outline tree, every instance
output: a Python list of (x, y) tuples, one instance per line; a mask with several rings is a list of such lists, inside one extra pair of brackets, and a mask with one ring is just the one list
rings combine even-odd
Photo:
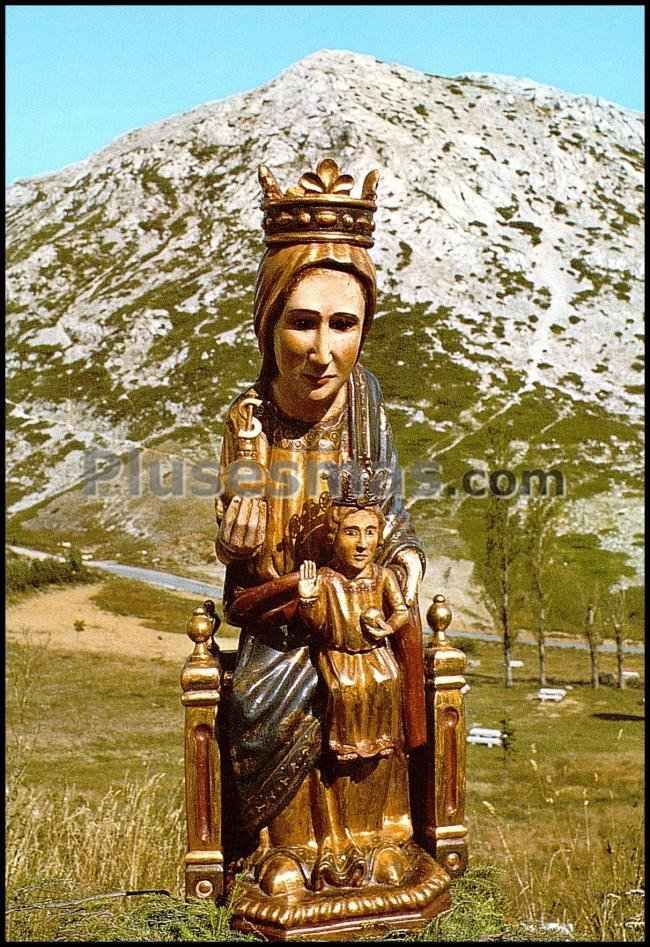
[(598, 632), (595, 622), (596, 606), (593, 602), (589, 602), (586, 607), (584, 634), (589, 646), (591, 667), (591, 671), (592, 687), (596, 689), (599, 687), (598, 658), (598, 645), (602, 639)]
[(546, 686), (545, 642), (547, 629), (547, 615), (553, 590), (553, 576), (555, 561), (553, 555), (556, 538), (555, 527), (560, 507), (556, 497), (533, 497), (527, 501), (522, 530), (522, 566), (520, 580), (523, 587), (527, 587), (530, 592), (530, 599), (532, 626), (537, 642), (540, 686)]
[(616, 646), (617, 662), (617, 686), (621, 689), (625, 688), (624, 665), (624, 643), (626, 635), (643, 629), (644, 603), (644, 587), (636, 586), (628, 587), (620, 585), (612, 590), (606, 602), (606, 614), (613, 631)]
[(512, 647), (516, 637), (512, 617), (513, 565), (518, 554), (519, 524), (518, 513), (513, 503), (501, 497), (491, 495), (486, 502), (485, 521), (485, 566), (482, 577), (486, 603), (501, 632), (503, 644), (505, 687), (513, 687), (511, 662), (512, 658)]
[(521, 550), (521, 531), (518, 493), (514, 489), (510, 493), (509, 486), (516, 479), (513, 473), (516, 463), (508, 429), (503, 425), (495, 424), (486, 431), (489, 447), (486, 453), (486, 465), (489, 476), (490, 489), (482, 496), (469, 502), (475, 505), (470, 516), (465, 519), (466, 538), (474, 561), (474, 577), (480, 585), (484, 602), (496, 629), (502, 635), (505, 687), (513, 687), (511, 662), (513, 645), (516, 638), (515, 615), (518, 603), (514, 567)]
[(634, 576), (634, 571), (627, 563), (627, 557), (624, 553), (611, 551), (601, 547), (597, 536), (590, 534), (570, 533), (557, 537), (557, 553), (562, 566), (553, 600), (554, 618), (571, 630), (575, 630), (585, 638), (589, 645), (592, 687), (599, 687), (598, 672), (598, 647), (602, 638), (603, 621), (607, 598), (612, 587), (620, 582), (622, 578)]

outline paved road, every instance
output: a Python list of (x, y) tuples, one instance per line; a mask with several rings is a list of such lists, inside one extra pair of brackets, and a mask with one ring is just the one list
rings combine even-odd
[(145, 582), (149, 584), (177, 591), (181, 591), (204, 596), (207, 598), (220, 599), (223, 593), (223, 584), (216, 579), (214, 584), (207, 584), (199, 581), (154, 570), (137, 567), (132, 567), (110, 561), (93, 560), (86, 562), (88, 566), (119, 575)]
[[(187, 578), (155, 570), (125, 565), (111, 560), (89, 560), (84, 563), (89, 567), (124, 577), (134, 579), (156, 586), (176, 591), (188, 592), (192, 594), (202, 595), (208, 598), (221, 598), (223, 591), (223, 584), (217, 577), (212, 585)], [(56, 555), (9, 544), (8, 548), (17, 553), (33, 558), (41, 559), (54, 558), (60, 561), (65, 561), (65, 557), (61, 555)]]
[[(564, 649), (571, 649), (588, 650), (587, 642), (576, 639), (561, 639), (550, 637), (546, 639), (546, 646)], [(457, 632), (451, 631), (446, 634), (453, 638), (476, 638), (483, 641), (497, 642), (502, 640), (497, 634), (473, 632)], [(632, 654), (644, 654), (644, 644), (624, 643), (624, 652)], [(523, 644), (529, 646), (536, 646), (536, 642), (531, 636), (522, 634), (517, 637), (517, 645)], [(614, 642), (605, 640), (599, 645), (598, 650), (602, 652), (615, 652), (616, 647)]]
[[(86, 562), (87, 566), (124, 577), (138, 580), (158, 587), (195, 594), (214, 599), (220, 599), (223, 592), (223, 583), (216, 575), (213, 585), (155, 570), (131, 566), (106, 560), (91, 560)], [(588, 644), (578, 639), (561, 639), (549, 637), (546, 641), (546, 646), (567, 649), (588, 650)], [(446, 633), (451, 638), (475, 638), (489, 642), (497, 642), (501, 640), (497, 634), (476, 632), (450, 631)], [(39, 559), (52, 558), (64, 561), (64, 557), (9, 544), (8, 548), (19, 554)], [(644, 654), (644, 644), (629, 643), (624, 645), (624, 652), (634, 654)], [(536, 644), (534, 638), (529, 633), (521, 633), (516, 643), (531, 646)], [(614, 641), (604, 641), (599, 646), (599, 651), (612, 653), (616, 650)]]

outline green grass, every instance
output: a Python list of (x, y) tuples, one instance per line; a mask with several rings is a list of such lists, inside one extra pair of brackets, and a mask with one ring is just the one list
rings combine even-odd
[[(144, 895), (123, 899), (119, 902), (99, 896), (81, 905), (75, 904), (74, 892), (63, 888), (64, 894), (68, 896), (70, 904), (65, 912), (50, 909), (50, 916), (45, 918), (50, 939), (71, 942), (102, 942), (111, 941), (134, 942), (194, 942), (198, 941), (219, 942), (258, 939), (229, 929), (230, 912), (224, 907), (216, 907), (213, 902), (186, 902), (176, 897), (155, 895)], [(16, 932), (30, 934), (29, 918), (11, 918)], [(20, 901), (10, 905), (10, 911), (20, 910)], [(22, 932), (19, 925), (22, 920), (24, 926)], [(30, 891), (30, 897), (34, 897), (36, 892)]]
[[(261, 939), (252, 934), (243, 934), (229, 927), (231, 915), (230, 905), (219, 907), (210, 902), (193, 901), (187, 902), (171, 895), (145, 894), (116, 901), (99, 895), (81, 904), (76, 903), (75, 893), (61, 884), (40, 884), (16, 893), (8, 906), (13, 932), (25, 934), (28, 941), (34, 928), (33, 918), (20, 914), (40, 896), (40, 911), (48, 911), (47, 904), (68, 906), (66, 911), (50, 908), (44, 919), (51, 939), (72, 942), (122, 941), (137, 942), (217, 942)], [(526, 939), (524, 929), (506, 918), (506, 900), (503, 892), (504, 874), (491, 866), (471, 868), (465, 876), (452, 885), (453, 909), (436, 919), (417, 936), (399, 932), (380, 940), (421, 941), (443, 943), (484, 939), (515, 941)], [(375, 942), (378, 937), (370, 932), (355, 939), (363, 942)], [(551, 940), (542, 931), (536, 940)]]
[[(92, 601), (103, 610), (116, 615), (137, 617), (149, 628), (159, 631), (185, 634), (187, 622), (193, 609), (204, 601), (204, 596), (191, 596), (167, 591), (136, 581), (113, 577), (102, 583), (99, 589), (92, 596)], [(231, 636), (237, 634), (237, 630), (224, 623), (219, 629), (219, 635)], [(221, 603), (217, 600), (217, 611), (221, 614)]]
[[(116, 655), (92, 655), (50, 651), (43, 662), (43, 652), (32, 647), (27, 634), (24, 643), (10, 642), (7, 651), (10, 681), (7, 707), (8, 745), (12, 771), (20, 769), (27, 787), (48, 786), (54, 794), (73, 784), (78, 794), (87, 801), (103, 797), (111, 787), (127, 778), (138, 781), (153, 773), (160, 774), (161, 785), (169, 792), (180, 786), (183, 772), (183, 719), (178, 678), (181, 669), (144, 656), (141, 661), (126, 660)], [(37, 677), (34, 661), (35, 653), (40, 663)], [(29, 753), (23, 752), (26, 739), (32, 749)]]

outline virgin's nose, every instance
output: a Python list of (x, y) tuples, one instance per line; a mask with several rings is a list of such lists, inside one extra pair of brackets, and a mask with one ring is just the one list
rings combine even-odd
[(310, 360), (313, 365), (319, 367), (326, 367), (331, 362), (330, 334), (328, 327), (320, 327), (317, 332), (314, 341), (314, 345), (310, 354)]

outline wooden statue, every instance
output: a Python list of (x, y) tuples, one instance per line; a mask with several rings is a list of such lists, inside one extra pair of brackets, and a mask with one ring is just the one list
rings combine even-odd
[[(270, 171), (260, 168), (267, 249), (258, 272), (253, 320), (263, 360), (258, 382), (234, 401), (226, 416), (221, 462), (224, 492), (217, 500), (217, 554), (226, 567), (224, 614), (242, 632), (233, 668), (207, 643), (206, 624), (217, 625), (211, 602), (193, 616), (189, 632), (196, 645), (184, 671), (188, 825), (187, 896), (223, 898), (237, 872), (233, 924), (273, 939), (344, 939), (355, 934), (421, 928), (449, 905), (448, 882), (465, 868), (463, 657), (443, 636), (450, 613), (439, 596), (429, 614), (434, 644), (424, 650), (417, 593), (427, 563), (402, 501), (400, 470), (377, 379), (358, 361), (376, 309), (375, 269), (370, 258), (378, 172), (367, 174), (360, 199), (350, 197), (353, 180), (328, 158), (283, 195)], [(205, 726), (214, 734), (205, 744)]]

